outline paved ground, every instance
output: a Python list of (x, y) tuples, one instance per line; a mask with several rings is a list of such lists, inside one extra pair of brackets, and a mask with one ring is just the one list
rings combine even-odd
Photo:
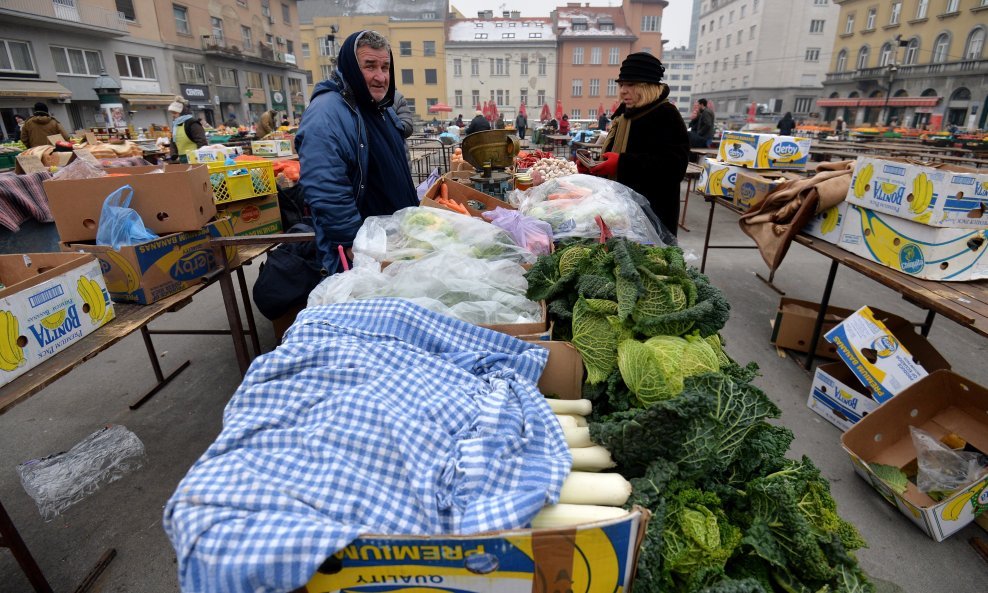
[[(220, 431), (223, 406), (240, 382), (228, 337), (155, 337), (165, 371), (192, 357), (193, 365), (141, 409), (132, 412), (126, 407), (154, 382), (140, 337), (135, 334), (0, 418), (0, 497), (57, 592), (72, 590), (107, 547), (116, 548), (118, 555), (95, 590), (102, 592), (177, 593), (174, 553), (161, 528), (162, 507), (180, 478)], [(784, 410), (782, 421), (797, 433), (793, 454), (809, 454), (829, 478), (842, 515), (856, 523), (872, 547), (859, 553), (864, 570), (885, 582), (882, 591), (902, 590), (908, 593), (985, 593), (988, 569), (966, 542), (971, 536), (988, 536), (974, 525), (937, 545), (888, 505), (854, 472), (838, 444), (839, 431), (805, 407), (811, 377), (791, 359), (780, 359), (768, 340), (779, 297), (752, 275), (765, 269), (755, 250), (713, 252), (706, 272), (725, 290), (733, 306), (731, 321), (725, 331), (730, 353), (740, 360), (756, 360), (764, 371), (759, 383)], [(68, 449), (105, 423), (121, 423), (136, 433), (145, 443), (149, 458), (148, 465), (95, 493), (46, 524), (20, 485), (15, 469), (16, 463)], [(988, 385), (988, 369), (984, 365), (988, 341), (946, 320), (937, 320), (930, 338), (960, 374)], [(832, 303), (853, 308), (868, 303), (918, 320), (922, 315), (896, 294), (842, 268)], [(777, 283), (794, 298), (819, 299), (829, 262), (796, 245), (778, 274)], [(225, 321), (218, 287), (212, 287), (187, 308), (162, 320), (159, 327), (190, 328), (223, 328)], [(31, 590), (8, 553), (0, 551), (0, 593), (21, 593)], [(681, 236), (683, 245), (699, 254), (706, 217), (705, 206), (696, 199), (690, 208), (689, 224), (697, 230)], [(744, 241), (733, 214), (719, 209), (714, 234), (725, 241)], [(269, 325), (262, 321), (262, 344), (268, 349), (274, 344)]]

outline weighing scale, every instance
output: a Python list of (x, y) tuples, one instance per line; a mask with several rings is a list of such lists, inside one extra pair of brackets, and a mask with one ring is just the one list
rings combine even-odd
[(508, 130), (496, 129), (470, 134), (463, 139), (461, 146), (464, 159), (481, 172), (470, 177), (474, 189), (501, 200), (505, 199), (514, 186), (513, 176), (504, 170), (513, 165), (513, 161), (520, 148), (520, 141), (517, 136), (510, 134)]

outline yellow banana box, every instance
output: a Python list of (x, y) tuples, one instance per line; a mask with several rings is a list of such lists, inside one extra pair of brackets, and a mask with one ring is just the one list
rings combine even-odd
[(307, 593), (355, 593), (359, 592), (420, 593), (516, 593), (520, 591), (581, 591), (589, 593), (618, 593), (630, 591), (637, 555), (648, 519), (648, 512), (638, 507), (625, 517), (584, 525), (569, 529), (537, 530), (516, 530), (469, 536), (363, 536), (325, 561), (303, 590)]
[(837, 244), (840, 239), (844, 221), (845, 221), (848, 207), (847, 201), (844, 201), (839, 204), (817, 214), (806, 223), (802, 230), (803, 233), (833, 244)]
[(706, 157), (701, 164), (702, 170), (696, 185), (697, 190), (705, 195), (726, 197), (733, 200), (736, 181), (738, 173), (744, 170), (743, 167), (727, 164)]
[(231, 219), (235, 236), (248, 236), (281, 233), (283, 227), (277, 193), (264, 196), (236, 201), (225, 204), (218, 209), (219, 216), (225, 216)]
[(886, 158), (858, 157), (846, 201), (879, 212), (934, 227), (975, 229), (988, 227), (988, 172), (948, 165), (933, 167), (920, 165), (903, 160)]
[(984, 256), (988, 248), (988, 229), (962, 229), (933, 227), (851, 204), (841, 228), (841, 235), (838, 246), (852, 253), (921, 279), (940, 281), (968, 281), (988, 278), (988, 257)]
[(254, 156), (269, 157), (285, 157), (294, 155), (293, 140), (261, 140), (251, 142), (251, 152)]
[[(202, 277), (216, 268), (217, 262), (209, 243), (210, 237), (233, 236), (233, 226), (229, 218), (225, 217), (209, 223), (199, 231), (170, 234), (151, 241), (123, 247), (118, 251), (111, 247), (86, 243), (63, 244), (63, 250), (91, 253), (97, 257), (111, 298), (117, 302), (149, 304), (176, 293), (201, 281)], [(237, 247), (229, 247), (226, 254), (232, 266), (237, 264)]]
[(729, 131), (722, 134), (718, 151), (718, 159), (723, 163), (757, 169), (786, 170), (804, 170), (808, 161), (812, 142), (809, 138)]
[(0, 293), (0, 385), (6, 384), (94, 331), (114, 318), (114, 309), (97, 259), (91, 255), (63, 253), (32, 253), (26, 254), (0, 255), (0, 282), (4, 286)]
[[(946, 435), (953, 435), (966, 442), (964, 450), (988, 453), (988, 389), (948, 370), (938, 370), (925, 377), (867, 415), (842, 435), (841, 443), (856, 472), (869, 483), (887, 501), (934, 540), (940, 542), (962, 529), (988, 510), (988, 476), (982, 476), (939, 501), (918, 489), (915, 476), (917, 456), (909, 426), (915, 426), (942, 440)], [(878, 477), (871, 464), (879, 464), (899, 468), (908, 478), (904, 493), (892, 488)]]

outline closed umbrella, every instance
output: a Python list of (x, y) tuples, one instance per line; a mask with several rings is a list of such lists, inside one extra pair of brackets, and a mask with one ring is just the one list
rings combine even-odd
[(747, 114), (747, 122), (751, 123), (756, 121), (757, 107), (757, 103), (752, 102), (749, 107)]
[(561, 100), (557, 99), (555, 111), (555, 117), (557, 120), (561, 120), (564, 113), (562, 104)]
[(540, 121), (547, 121), (551, 119), (551, 114), (549, 106), (547, 103), (543, 103), (540, 115)]
[(499, 111), (496, 102), (492, 101), (491, 104), (491, 118), (489, 118), (493, 121), (497, 120), (499, 115)]
[(526, 105), (522, 102), (519, 107), (519, 114), (523, 115), (523, 116), (527, 117)]

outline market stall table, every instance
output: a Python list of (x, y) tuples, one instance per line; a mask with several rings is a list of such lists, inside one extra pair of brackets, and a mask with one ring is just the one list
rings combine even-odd
[(549, 151), (555, 152), (558, 148), (565, 155), (571, 139), (569, 135), (557, 134), (549, 134), (545, 136), (545, 145)]

